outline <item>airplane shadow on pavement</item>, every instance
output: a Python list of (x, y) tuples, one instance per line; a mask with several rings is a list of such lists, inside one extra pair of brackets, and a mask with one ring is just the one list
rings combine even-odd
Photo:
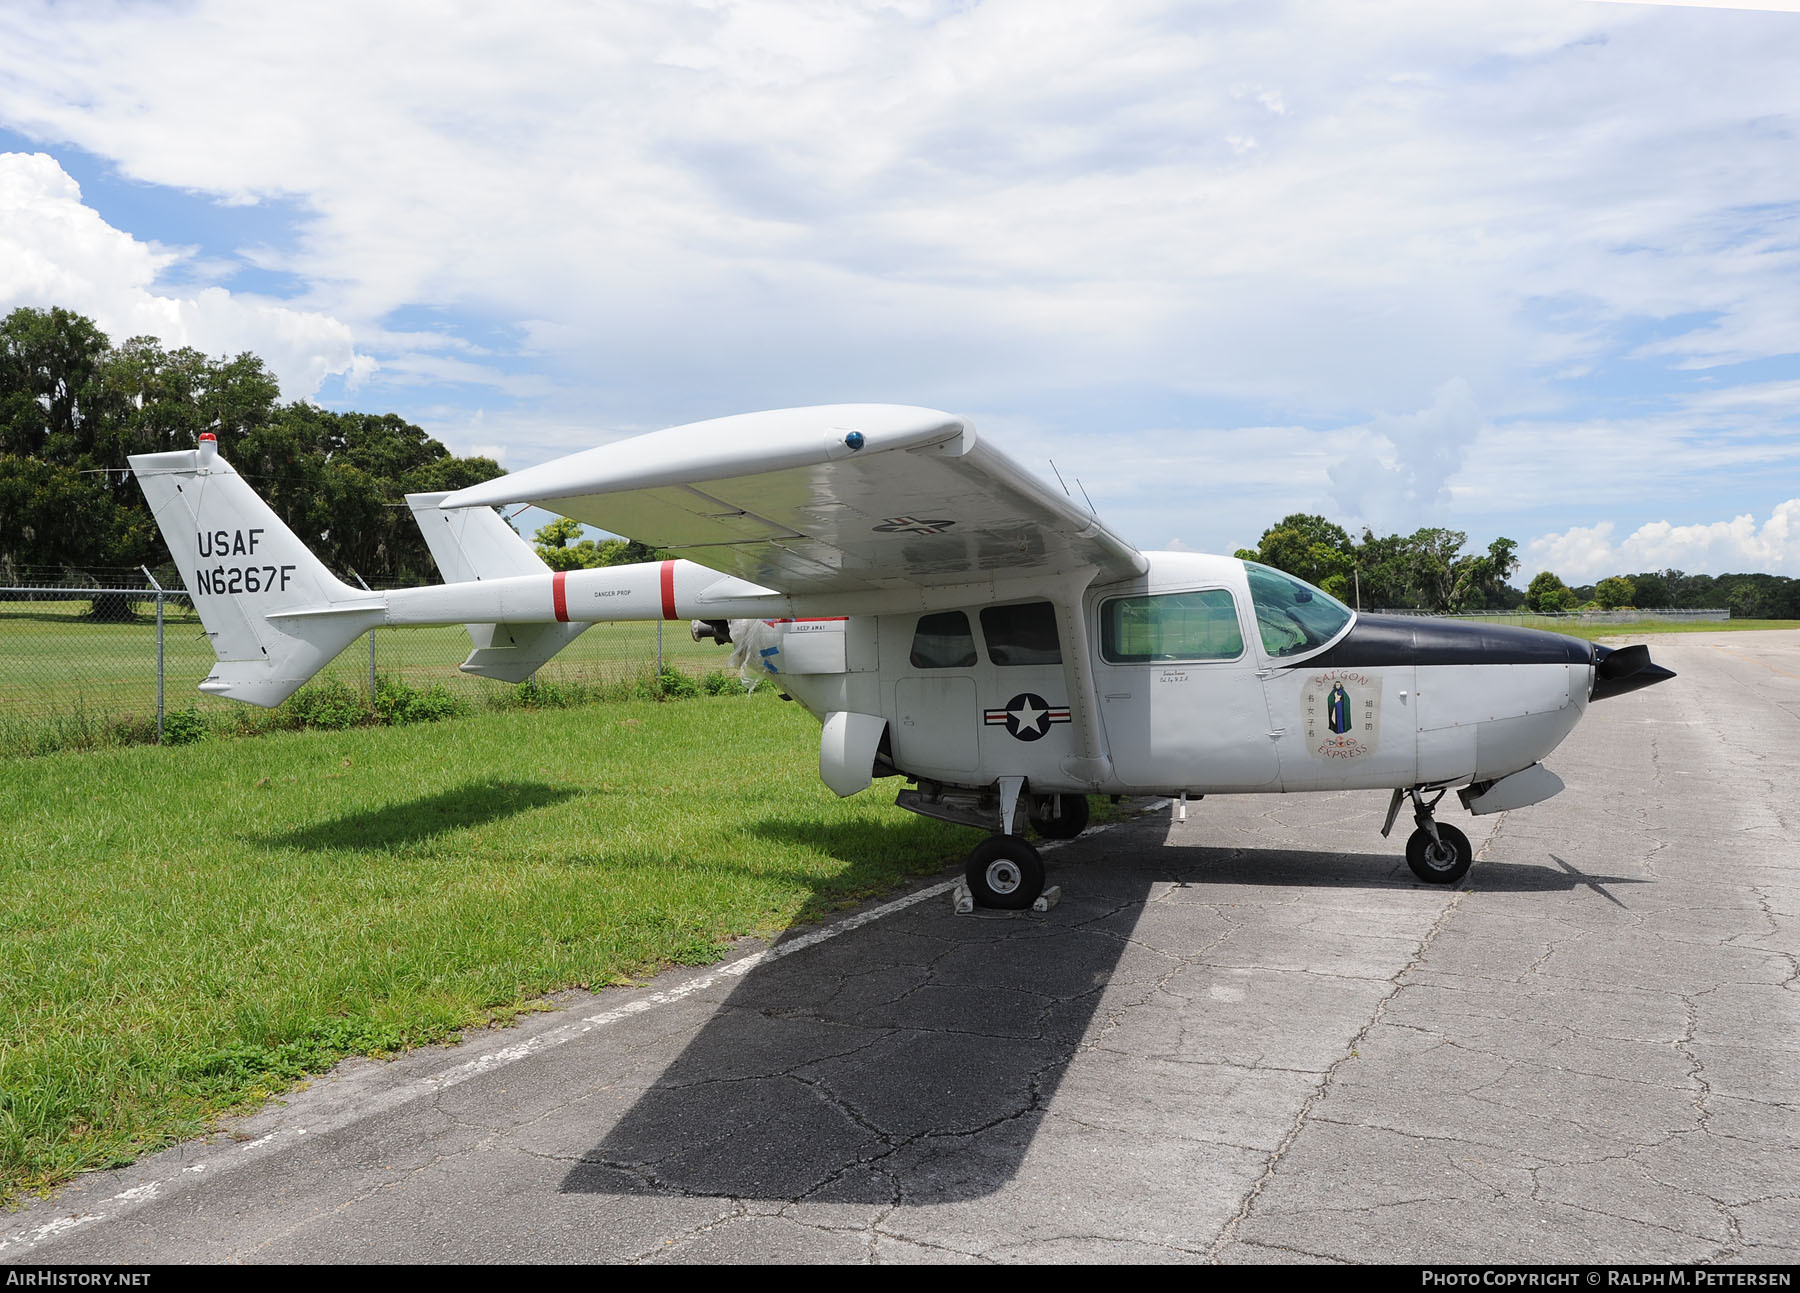
[[(1150, 899), (1177, 888), (1188, 913), (1215, 902), (1223, 912), (1247, 902), (1284, 903), (1281, 890), (1332, 888), (1391, 892), (1422, 889), (1395, 857), (1245, 848), (1141, 848), (1098, 862), (1084, 840), (1072, 866), (1050, 857), (1050, 883), (1064, 886), (1063, 901), (1049, 912), (953, 914), (941, 895), (867, 927), (752, 969), (683, 1051), (563, 1179), (563, 1193), (655, 1194), (860, 1204), (952, 1202), (992, 1195), (1016, 1175), (1066, 1071), (1091, 1032), (1104, 995), (1114, 991), (1109, 1010), (1151, 994), (1171, 961), (1145, 942), (1183, 936), (1183, 927), (1159, 915), (1154, 937), (1139, 928)], [(1626, 879), (1483, 861), (1465, 883), (1489, 890), (1556, 890)]]

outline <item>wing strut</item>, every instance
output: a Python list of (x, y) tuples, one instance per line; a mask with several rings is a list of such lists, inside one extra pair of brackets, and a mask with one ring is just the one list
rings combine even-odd
[(1062, 769), (1072, 777), (1096, 787), (1112, 777), (1112, 765), (1098, 721), (1098, 700), (1087, 626), (1082, 604), (1084, 591), (1098, 569), (1088, 568), (1060, 581), (1050, 598), (1056, 610), (1065, 679), (1071, 712), (1073, 753), (1063, 761)]

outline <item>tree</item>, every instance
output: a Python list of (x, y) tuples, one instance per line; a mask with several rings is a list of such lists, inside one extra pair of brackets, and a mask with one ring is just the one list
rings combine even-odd
[(101, 373), (110, 342), (91, 320), (60, 308), (47, 311), (20, 306), (0, 322), (0, 452), (44, 457), (65, 462), (92, 450), (95, 405), (100, 403)]
[(217, 433), (227, 457), (326, 564), (376, 581), (413, 582), (431, 578), (434, 566), (402, 495), (458, 489), (502, 474), (498, 464), (487, 458), (457, 458), (419, 428), (393, 414), (333, 413), (303, 402), (280, 405), (277, 381), (255, 354), (213, 359), (190, 348), (166, 349), (153, 337), (135, 337), (114, 348), (93, 322), (66, 310), (19, 308), (0, 320), (0, 572), (12, 579), (20, 567), (52, 567), (57, 578), (117, 579), (141, 565), (165, 566), (169, 555), (125, 462), (129, 455), (192, 447), (202, 431)]
[[(1669, 580), (1663, 573), (1645, 572), (1629, 577), (1635, 589), (1634, 605), (1646, 608), (1663, 608), (1671, 605)], [(1667, 572), (1673, 574), (1679, 579), (1679, 572)]]
[(1410, 585), (1409, 564), (1406, 551), (1406, 541), (1397, 535), (1378, 537), (1365, 527), (1362, 539), (1355, 549), (1355, 567), (1362, 605), (1374, 608), (1403, 608), (1416, 605)]
[(668, 559), (670, 555), (667, 551), (636, 540), (620, 540), (620, 546), (605, 563), (615, 565), (638, 564)]
[(582, 539), (577, 542), (583, 528), (580, 523), (566, 517), (559, 517), (535, 531), (534, 538), (538, 554), (551, 569), (560, 571), (596, 567), (602, 565), (600, 546), (590, 539)]
[(1456, 585), (1456, 568), (1459, 554), (1466, 541), (1466, 533), (1442, 528), (1423, 528), (1405, 540), (1410, 564), (1410, 581), (1419, 605), (1429, 610), (1440, 611), (1451, 609)]
[(1342, 528), (1322, 517), (1308, 514), (1291, 514), (1263, 533), (1254, 559), (1323, 588), (1335, 576), (1348, 577), (1354, 562), (1354, 548), (1347, 534)]
[(1634, 606), (1637, 593), (1636, 587), (1630, 579), (1620, 576), (1612, 576), (1599, 581), (1595, 587), (1595, 600), (1604, 610), (1612, 610)]
[(117, 507), (104, 488), (78, 469), (23, 455), (0, 454), (0, 555), (6, 580), (18, 581), (17, 566), (68, 567), (81, 565), (83, 557), (97, 550), (116, 551), (121, 522)]
[(1423, 528), (1408, 536), (1377, 536), (1365, 526), (1360, 542), (1353, 542), (1341, 527), (1321, 516), (1292, 513), (1264, 532), (1256, 549), (1239, 549), (1235, 555), (1241, 559), (1258, 561), (1301, 577), (1345, 601), (1369, 608), (1479, 609), (1517, 606), (1525, 596), (1507, 583), (1519, 564), (1516, 541), (1501, 536), (1492, 542), (1484, 554), (1462, 554), (1466, 532), (1443, 528)]
[(1527, 588), (1526, 605), (1534, 611), (1553, 613), (1571, 609), (1576, 603), (1575, 595), (1554, 572), (1546, 570), (1534, 577)]
[(1504, 601), (1503, 590), (1519, 563), (1516, 553), (1517, 542), (1501, 536), (1490, 544), (1486, 555), (1460, 557), (1453, 567), (1454, 583), (1451, 601), (1455, 608), (1461, 610), (1480, 610)]
[(1361, 542), (1354, 548), (1354, 568), (1364, 606), (1448, 610), (1498, 586), (1517, 563), (1512, 556), (1513, 541), (1502, 539), (1491, 545), (1487, 557), (1461, 557), (1466, 533), (1442, 528), (1424, 528), (1409, 536), (1376, 536), (1366, 527)]
[(584, 527), (568, 517), (561, 517), (536, 530), (534, 537), (538, 554), (554, 571), (643, 563), (665, 559), (662, 551), (633, 540), (613, 538), (596, 543), (590, 539), (576, 540)]

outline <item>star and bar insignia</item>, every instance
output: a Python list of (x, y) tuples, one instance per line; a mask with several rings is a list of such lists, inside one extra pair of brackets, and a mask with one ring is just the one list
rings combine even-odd
[(886, 518), (881, 524), (872, 527), (874, 531), (880, 533), (911, 533), (925, 535), (933, 535), (945, 532), (956, 523), (952, 519), (923, 519), (910, 517)]
[(1068, 706), (1052, 707), (1039, 694), (1023, 693), (1011, 699), (1003, 708), (984, 710), (984, 726), (1004, 725), (1011, 736), (1023, 741), (1035, 741), (1047, 735), (1052, 725), (1071, 723), (1071, 712)]

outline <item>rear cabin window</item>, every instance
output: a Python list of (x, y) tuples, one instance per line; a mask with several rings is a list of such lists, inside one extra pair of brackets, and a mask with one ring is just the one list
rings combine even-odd
[(1229, 660), (1242, 655), (1244, 644), (1235, 602), (1229, 590), (1211, 589), (1169, 594), (1117, 598), (1102, 604), (1102, 658), (1111, 663)]
[(1059, 665), (1062, 660), (1054, 608), (1048, 601), (984, 608), (979, 614), (990, 660), (1000, 666), (1041, 665)]
[(969, 621), (965, 613), (959, 611), (922, 616), (918, 622), (909, 658), (912, 666), (919, 669), (964, 668), (974, 666), (977, 658)]

